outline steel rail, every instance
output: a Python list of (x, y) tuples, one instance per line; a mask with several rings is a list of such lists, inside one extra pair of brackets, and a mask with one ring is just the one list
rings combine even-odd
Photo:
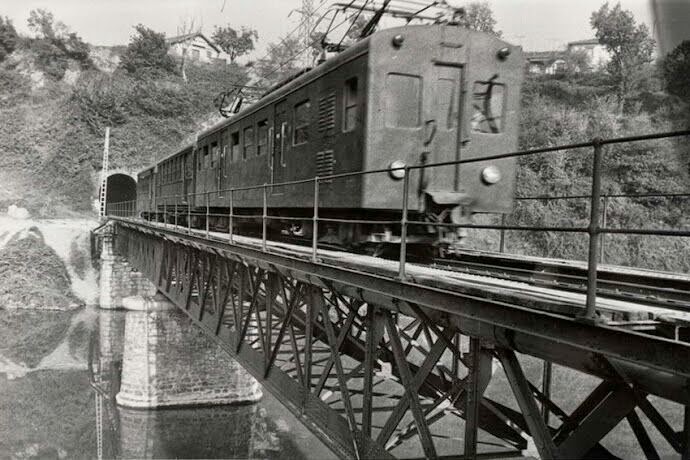
[[(536, 286), (551, 287), (579, 293), (586, 293), (587, 276), (585, 267), (565, 266), (550, 263), (546, 260), (540, 263), (524, 261), (518, 257), (482, 255), (474, 255), (463, 253), (456, 259), (436, 259), (434, 263), (436, 267), (477, 275), (522, 282)], [(627, 301), (635, 301), (656, 305), (671, 310), (690, 312), (690, 281), (683, 283), (676, 279), (678, 286), (674, 288), (658, 285), (660, 278), (638, 274), (605, 270), (599, 268), (597, 296)], [(531, 264), (533, 268), (524, 268)]]

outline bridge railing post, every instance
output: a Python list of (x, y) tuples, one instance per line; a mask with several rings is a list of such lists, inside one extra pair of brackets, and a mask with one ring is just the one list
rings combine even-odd
[(187, 195), (187, 233), (191, 235), (191, 195), (189, 192)]
[(234, 198), (234, 189), (230, 189), (229, 202), (229, 216), (228, 214), (229, 219), (228, 226), (229, 224), (228, 233), (228, 239), (230, 243), (233, 243), (233, 228), (234, 206), (233, 202)]
[(597, 138), (593, 142), (594, 149), (592, 171), (592, 189), (590, 207), (590, 220), (588, 228), (589, 243), (588, 260), (588, 272), (585, 319), (594, 321), (596, 317), (597, 276), (599, 249), (600, 219), (601, 185), (601, 167), (603, 151), (603, 145), (601, 139)]
[(406, 245), (407, 241), (408, 221), (409, 197), (409, 175), (410, 171), (409, 166), (405, 166), (403, 181), (403, 196), (402, 205), (401, 228), (400, 250), (399, 269), (399, 278), (404, 281), (406, 277), (406, 253), (407, 249)]
[(210, 192), (206, 192), (205, 194), (206, 214), (206, 238), (209, 238), (210, 228), (210, 208), (209, 204), (210, 198)]
[(501, 226), (499, 244), (499, 252), (504, 254), (505, 250), (505, 228), (506, 218), (506, 214), (504, 213), (502, 214), (501, 215)]
[(267, 210), (267, 184), (264, 182), (262, 190), (263, 200), (262, 223), (262, 250), (265, 252), (267, 249), (267, 215), (268, 217)]
[(318, 227), (319, 205), (319, 178), (317, 175), (314, 179), (313, 213), (312, 250), (312, 262), (317, 262), (318, 244)]
[[(604, 265), (605, 261), (605, 234), (600, 232), (599, 236), (600, 242), (599, 241), (600, 247), (600, 251), (599, 262)], [(607, 215), (609, 198), (606, 194), (603, 197), (602, 224), (605, 229), (607, 226)]]

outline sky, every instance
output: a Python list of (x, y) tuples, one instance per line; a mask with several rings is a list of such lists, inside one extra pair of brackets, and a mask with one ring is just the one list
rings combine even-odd
[[(169, 36), (177, 35), (181, 24), (186, 20), (194, 19), (195, 23), (202, 26), (202, 31), (209, 37), (215, 25), (251, 26), (259, 32), (259, 40), (255, 54), (259, 56), (263, 54), (266, 44), (276, 41), (299, 25), (299, 14), (290, 12), (302, 6), (300, 0), (0, 0), (0, 15), (9, 17), (21, 33), (29, 34), (26, 23), (30, 10), (40, 8), (49, 10), (72, 30), (76, 32), (87, 42), (96, 45), (126, 45), (133, 32), (133, 26), (140, 23)], [(570, 41), (593, 38), (594, 34), (589, 25), (590, 14), (603, 4), (605, 0), (489, 0), (497, 25), (506, 40), (531, 51), (562, 49)], [(621, 0), (622, 7), (631, 11), (637, 20), (646, 24), (653, 31), (653, 24), (649, 0)], [(314, 4), (318, 6), (322, 0), (314, 0)], [(319, 11), (325, 11), (330, 1)]]

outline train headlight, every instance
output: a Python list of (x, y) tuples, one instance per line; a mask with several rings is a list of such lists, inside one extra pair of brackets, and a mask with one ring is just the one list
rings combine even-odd
[(389, 174), (393, 180), (402, 180), (405, 175), (405, 171), (406, 163), (401, 160), (396, 160), (391, 163), (389, 167)]
[(497, 53), (497, 56), (499, 60), (503, 61), (507, 59), (510, 56), (511, 52), (510, 48), (506, 47), (502, 47), (504, 48), (499, 49)]
[(404, 43), (404, 39), (403, 35), (399, 34), (396, 34), (392, 39), (392, 45), (396, 48), (400, 48), (403, 44)]
[(500, 181), (502, 177), (500, 171), (498, 167), (492, 165), (487, 167), (482, 170), (481, 175), (482, 180), (485, 184), (490, 185), (495, 184)]

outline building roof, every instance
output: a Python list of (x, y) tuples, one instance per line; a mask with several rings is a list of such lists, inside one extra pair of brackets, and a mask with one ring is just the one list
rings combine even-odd
[(536, 52), (525, 52), (524, 55), (526, 61), (531, 62), (539, 62), (554, 61), (558, 59), (563, 59), (564, 53), (560, 51), (538, 51)]
[(168, 38), (167, 37), (166, 41), (169, 45), (184, 42), (197, 37), (201, 37), (204, 40), (215, 50), (220, 53), (222, 50), (210, 40), (206, 36), (199, 32), (192, 33), (186, 34)]
[(572, 46), (585, 45), (599, 45), (600, 43), (598, 39), (594, 38), (592, 39), (588, 39), (570, 42), (568, 43), (568, 47)]

